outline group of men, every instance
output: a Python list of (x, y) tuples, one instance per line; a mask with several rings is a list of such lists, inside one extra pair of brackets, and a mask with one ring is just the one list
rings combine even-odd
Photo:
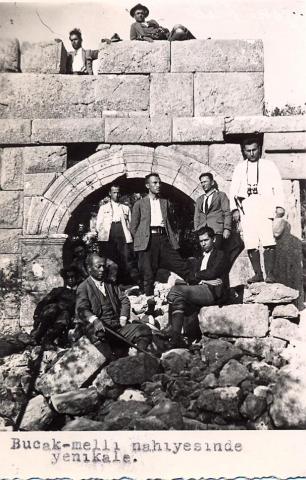
[[(161, 26), (154, 20), (146, 20), (149, 14), (149, 10), (145, 5), (137, 4), (130, 11), (130, 15), (136, 21), (131, 25), (130, 34), (130, 40), (146, 41), (151, 42), (158, 40), (180, 41), (193, 39), (195, 38), (189, 30), (184, 26), (180, 24), (175, 25), (170, 32), (167, 28)], [(93, 75), (93, 63), (98, 57), (99, 50), (84, 49), (82, 46), (83, 40), (81, 30), (75, 27), (69, 34), (69, 39), (71, 43), (73, 50), (68, 53), (67, 60), (67, 73), (78, 75)], [(101, 42), (109, 43), (113, 43), (121, 41), (120, 36), (116, 33), (109, 39), (101, 39)]]
[[(125, 344), (112, 332), (145, 349), (153, 338), (149, 325), (140, 321), (129, 323), (130, 305), (128, 297), (107, 276), (107, 257), (118, 262), (118, 271), (125, 270), (133, 275), (136, 284), (142, 278), (144, 292), (148, 298), (152, 298), (157, 270), (161, 267), (176, 273), (180, 276), (168, 294), (169, 308), (169, 320), (166, 332), (169, 336), (171, 348), (184, 345), (182, 334), (185, 315), (198, 311), (201, 307), (221, 303), (233, 258), (229, 258), (227, 246), (230, 241), (233, 221), (241, 222), (243, 239), (255, 274), (247, 281), (250, 283), (264, 281), (261, 267), (259, 245), (263, 247), (266, 282), (274, 282), (275, 240), (273, 234), (273, 219), (284, 215), (282, 183), (277, 167), (270, 161), (261, 157), (261, 143), (256, 137), (244, 139), (241, 146), (244, 160), (235, 167), (230, 190), (230, 198), (223, 192), (219, 191), (210, 172), (200, 174), (200, 180), (204, 193), (195, 201), (194, 228), (198, 235), (202, 255), (191, 263), (181, 257), (177, 240), (171, 225), (168, 200), (161, 197), (161, 180), (158, 173), (151, 173), (144, 178), (148, 195), (135, 201), (132, 212), (128, 206), (120, 203), (120, 188), (116, 185), (112, 185), (109, 192), (109, 202), (101, 206), (98, 213), (96, 226), (99, 244), (99, 252), (90, 254), (86, 260), (87, 277), (80, 284), (76, 291), (75, 266), (63, 272), (65, 286), (51, 292), (48, 301), (37, 307), (36, 317), (45, 316), (45, 326), (55, 311), (59, 329), (65, 324), (68, 316), (72, 317), (71, 303), (75, 300), (75, 313), (85, 333), (107, 358), (112, 358)], [(37, 320), (33, 327), (38, 339), (44, 329)], [(137, 253), (139, 270), (132, 262)]]

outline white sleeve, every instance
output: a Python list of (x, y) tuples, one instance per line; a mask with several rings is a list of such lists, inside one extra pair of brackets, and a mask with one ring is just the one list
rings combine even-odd
[(103, 214), (102, 211), (103, 213), (102, 205), (99, 209), (96, 222), (96, 231), (99, 232), (101, 223), (102, 223)]

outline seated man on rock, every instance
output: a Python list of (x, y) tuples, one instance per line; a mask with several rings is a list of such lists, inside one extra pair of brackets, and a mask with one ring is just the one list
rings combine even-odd
[[(170, 290), (168, 295), (169, 307), (169, 323), (167, 329), (170, 331), (172, 348), (177, 348), (183, 345), (181, 331), (184, 324), (184, 316), (199, 310), (201, 307), (212, 305), (218, 303), (223, 293), (223, 278), (226, 271), (226, 264), (224, 254), (221, 250), (217, 250), (214, 245), (215, 235), (213, 229), (207, 226), (198, 230), (199, 241), (203, 252), (203, 256), (197, 259), (194, 268), (194, 279), (189, 285), (182, 283), (174, 285)], [(199, 329), (198, 324), (193, 326), (193, 330)], [(193, 317), (193, 321), (198, 322), (197, 318)]]
[(60, 270), (60, 273), (64, 281), (64, 286), (55, 288), (38, 303), (34, 313), (34, 323), (31, 335), (38, 344), (42, 344), (50, 346), (55, 345), (62, 347), (69, 345), (68, 332), (72, 326), (75, 309), (77, 281), (77, 270), (72, 266)]
[(81, 323), (84, 333), (89, 339), (104, 356), (108, 360), (113, 360), (115, 357), (127, 355), (129, 346), (123, 341), (119, 339), (108, 330), (109, 329), (117, 333), (142, 349), (146, 349), (151, 342), (152, 338), (151, 330), (146, 324), (140, 323), (129, 323), (128, 320), (130, 316), (130, 302), (127, 296), (115, 285), (106, 281), (107, 275), (106, 259), (95, 253), (88, 255), (86, 261), (89, 277), (80, 284), (77, 290), (76, 311), (76, 315)]
[(195, 38), (187, 28), (179, 24), (174, 26), (171, 32), (166, 28), (161, 26), (154, 20), (145, 20), (149, 14), (149, 9), (145, 6), (137, 3), (130, 11), (130, 15), (136, 20), (131, 26), (130, 33), (130, 40), (138, 40), (151, 42), (155, 40), (163, 40), (176, 41), (189, 40)]

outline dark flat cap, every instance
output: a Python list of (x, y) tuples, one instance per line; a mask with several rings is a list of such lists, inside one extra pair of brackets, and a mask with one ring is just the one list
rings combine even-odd
[(140, 4), (136, 4), (130, 11), (130, 15), (134, 18), (135, 11), (138, 10), (142, 10), (144, 11), (145, 19), (149, 14), (149, 9), (145, 6)]

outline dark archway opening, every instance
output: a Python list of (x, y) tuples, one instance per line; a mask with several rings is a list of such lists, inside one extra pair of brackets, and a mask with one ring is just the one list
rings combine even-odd
[[(194, 201), (187, 195), (173, 186), (164, 183), (162, 186), (162, 196), (170, 200), (170, 207), (171, 223), (175, 232), (178, 236), (180, 245), (180, 252), (184, 259), (199, 253), (199, 246), (196, 234), (193, 231)], [(70, 247), (71, 241), (80, 238), (79, 231), (79, 226), (83, 224), (85, 233), (90, 231), (90, 222), (99, 209), (99, 204), (101, 200), (108, 196), (109, 189), (111, 184), (106, 185), (95, 191), (83, 200), (73, 213), (67, 225), (65, 232), (68, 236), (63, 255), (63, 260), (66, 265), (70, 262)], [(136, 194), (143, 196), (147, 194), (143, 178), (137, 178), (127, 179), (125, 175), (117, 179), (115, 183), (121, 187), (121, 197), (120, 201), (127, 204), (132, 208), (137, 198)]]

